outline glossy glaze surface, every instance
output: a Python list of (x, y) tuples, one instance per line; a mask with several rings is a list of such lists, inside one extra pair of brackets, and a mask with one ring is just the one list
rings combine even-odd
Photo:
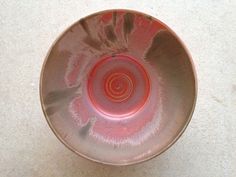
[(175, 34), (165, 25), (159, 21), (147, 15), (137, 12), (125, 10), (112, 10), (94, 14), (82, 19), (65, 31), (52, 47), (43, 67), (41, 78), (41, 96), (42, 106), (49, 125), (60, 140), (76, 153), (95, 161), (115, 165), (125, 165), (140, 162), (159, 154), (165, 150), (178, 138), (185, 128), (189, 121), (195, 104), (196, 94), (196, 79), (190, 57), (183, 45)]

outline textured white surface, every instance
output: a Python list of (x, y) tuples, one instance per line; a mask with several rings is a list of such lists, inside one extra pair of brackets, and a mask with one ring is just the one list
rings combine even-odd
[[(171, 177), (175, 176), (184, 177), (220, 177), (224, 176), (231, 177), (236, 177), (236, 1), (224, 0), (195, 1), (183, 0), (179, 1), (151, 0), (128, 1), (124, 0), (117, 1), (87, 0), (67, 1), (45, 0), (41, 1), (15, 0), (4, 1), (0, 0), (0, 99), (0, 177), (7, 177), (22, 176), (26, 177), (37, 176), (44, 177), (53, 176), (108, 177), (120, 177), (124, 176), (135, 177)], [(150, 161), (135, 166), (119, 167), (104, 166), (87, 161), (75, 155), (57, 140), (47, 125), (40, 107), (38, 89), (40, 70), (45, 56), (51, 44), (62, 31), (80, 18), (96, 11), (103, 10), (109, 8), (127, 8), (145, 12), (160, 19), (172, 28), (183, 40), (192, 54), (197, 71), (199, 85), (198, 100), (193, 118), (189, 126), (178, 142), (162, 155)]]

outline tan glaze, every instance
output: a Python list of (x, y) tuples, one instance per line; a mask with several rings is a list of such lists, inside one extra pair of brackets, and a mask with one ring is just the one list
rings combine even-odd
[[(40, 96), (42, 107), (47, 121), (53, 131), (60, 141), (75, 153), (93, 161), (105, 164), (114, 165), (129, 165), (145, 161), (154, 157), (160, 154), (170, 147), (182, 134), (190, 121), (195, 105), (197, 94), (197, 83), (193, 63), (189, 54), (183, 44), (173, 31), (159, 20), (142, 13), (129, 10), (109, 10), (107, 11), (99, 12), (82, 19), (77, 22), (64, 32), (53, 45), (46, 58), (41, 72), (40, 87)], [(94, 61), (86, 60), (79, 72), (77, 80), (71, 85), (65, 84), (65, 79), (68, 67), (68, 63), (74, 55), (79, 55), (80, 51), (94, 58), (98, 58), (105, 55), (109, 55), (114, 56), (121, 53), (129, 54), (141, 59), (157, 71), (160, 81), (160, 85), (162, 104), (162, 113), (157, 133), (156, 135), (151, 137), (142, 144), (136, 146), (126, 145), (122, 146), (114, 145), (111, 147), (108, 145), (95, 145), (90, 142), (90, 146), (86, 146), (86, 141), (90, 141), (89, 136), (90, 129), (94, 126), (95, 118), (91, 118), (86, 124), (78, 128), (68, 112), (68, 107), (71, 101), (75, 98), (85, 94), (81, 84), (86, 77)], [(137, 28), (135, 21), (138, 17), (149, 19), (150, 23), (160, 23), (160, 27), (142, 50), (134, 51), (131, 44), (144, 41), (133, 41), (132, 36)], [(112, 13), (112, 17), (109, 22), (101, 26), (94, 26), (101, 16), (101, 14)], [(97, 146), (88, 153), (86, 149), (92, 146)], [(120, 30), (116, 27), (120, 24)], [(126, 152), (124, 157), (122, 152)], [(76, 140), (79, 135), (80, 139)], [(106, 156), (113, 157), (110, 159)]]

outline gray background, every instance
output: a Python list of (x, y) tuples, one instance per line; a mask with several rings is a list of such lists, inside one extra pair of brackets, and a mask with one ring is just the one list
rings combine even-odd
[[(124, 176), (135, 177), (171, 177), (175, 176), (184, 177), (224, 177), (236, 177), (236, 1), (225, 0), (193, 1), (188, 0), (170, 1), (163, 0), (123, 1), (99, 0), (95, 1), (89, 0), (69, 0), (65, 1), (47, 0), (37, 1), (21, 0), (1, 1), (0, 6), (0, 105), (0, 177), (31, 177), (66, 176), (71, 177), (75, 176), (88, 177), (120, 177)], [(39, 96), (39, 79), (40, 71), (43, 61), (50, 46), (57, 36), (67, 27), (82, 17), (99, 10), (103, 10), (108, 8), (127, 8), (142, 11), (160, 19), (172, 28), (186, 44), (192, 55), (196, 66), (199, 86), (197, 105), (191, 122), (186, 131), (176, 144), (163, 154), (155, 159), (139, 165), (117, 168), (119, 167), (104, 166), (85, 160), (75, 155), (56, 139), (46, 122), (40, 107)]]

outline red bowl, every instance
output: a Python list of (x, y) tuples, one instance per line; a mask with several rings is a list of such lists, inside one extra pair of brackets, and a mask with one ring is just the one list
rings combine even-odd
[(183, 44), (173, 31), (163, 23), (153, 17), (139, 12), (128, 10), (107, 10), (90, 15), (80, 20), (67, 29), (56, 41), (52, 46), (46, 58), (41, 72), (40, 93), (42, 108), (48, 123), (55, 134), (67, 147), (77, 154), (94, 161), (106, 164), (117, 165), (129, 165), (147, 160), (163, 152), (175, 142), (184, 131), (190, 120), (195, 106), (197, 90), (196, 76), (191, 58)]

